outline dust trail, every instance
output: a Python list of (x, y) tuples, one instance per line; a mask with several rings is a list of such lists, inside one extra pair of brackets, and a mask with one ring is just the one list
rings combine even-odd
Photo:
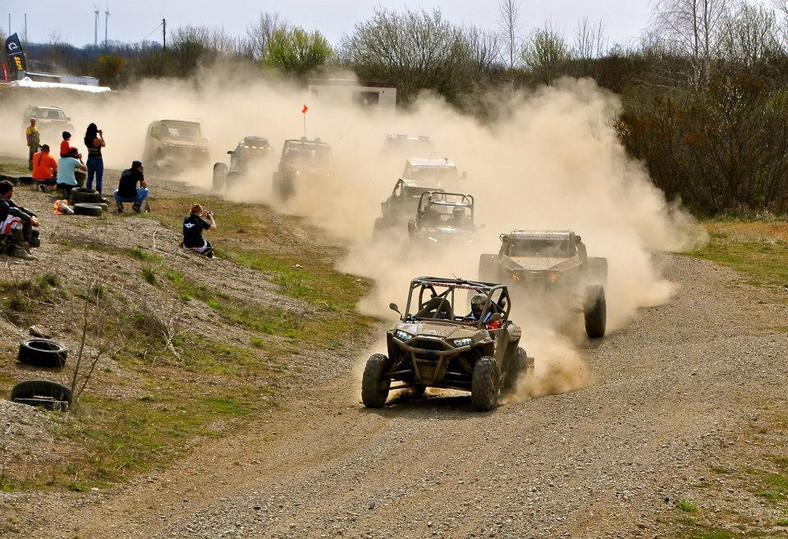
[[(404, 303), (409, 280), (418, 275), (477, 277), (479, 254), (498, 252), (499, 234), (516, 229), (570, 229), (581, 235), (590, 255), (609, 258), (607, 296), (609, 332), (624, 327), (640, 308), (667, 302), (676, 286), (664, 280), (652, 260), (653, 252), (683, 250), (705, 240), (689, 215), (666, 201), (661, 192), (654, 188), (641, 164), (627, 157), (615, 134), (614, 123), (621, 106), (617, 97), (587, 80), (566, 79), (551, 87), (503, 98), (490, 94), (488, 103), (498, 102), (497, 119), (485, 125), (456, 111), (434, 96), (424, 95), (410, 113), (387, 113), (329, 106), (311, 98), (304, 89), (281, 82), (264, 81), (256, 72), (237, 69), (204, 71), (192, 81), (148, 80), (133, 88), (110, 95), (12, 92), (0, 104), (0, 124), (20, 128), (3, 130), (1, 142), (22, 158), (25, 154), (22, 111), (30, 103), (60, 105), (72, 118), (77, 146), (88, 122), (97, 122), (107, 136), (106, 167), (123, 169), (142, 154), (146, 127), (153, 120), (163, 118), (200, 118), (211, 151), (211, 162), (229, 162), (227, 154), (244, 135), (266, 136), (274, 148), (272, 158), (229, 190), (225, 196), (231, 200), (272, 204), (279, 211), (304, 216), (344, 241), (348, 249), (339, 269), (375, 279), (375, 290), (358, 305), (363, 312), (391, 320), (388, 302)], [(414, 252), (407, 239), (405, 224), (399, 232), (372, 241), (372, 223), (380, 214), (380, 203), (387, 197), (404, 165), (380, 155), (386, 132), (430, 135), (437, 148), (435, 155), (452, 159), (467, 176), (460, 189), (476, 197), (476, 223), (485, 225), (472, 246)], [(575, 389), (588, 381), (581, 350), (570, 339), (579, 339), (578, 319), (547, 324), (547, 330), (536, 329), (545, 321), (525, 318), (524, 346), (537, 360), (537, 386), (524, 391), (529, 394)], [(296, 184), (296, 195), (285, 204), (272, 197), (271, 178), (285, 139), (304, 136), (322, 138), (334, 148), (334, 176), (317, 184)], [(185, 171), (177, 177), (195, 187), (195, 195), (211, 188), (211, 165)], [(310, 105), (304, 133), (303, 103)]]

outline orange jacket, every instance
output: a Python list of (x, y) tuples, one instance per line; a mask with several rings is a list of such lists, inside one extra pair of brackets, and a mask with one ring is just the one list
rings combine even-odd
[(36, 152), (33, 157), (33, 170), (32, 175), (33, 179), (41, 180), (50, 179), (57, 175), (57, 161), (47, 152)]

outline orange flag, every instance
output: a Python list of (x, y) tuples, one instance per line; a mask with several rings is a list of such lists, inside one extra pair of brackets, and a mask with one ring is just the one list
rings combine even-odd
[(301, 112), (305, 115), (308, 110), (308, 108), (306, 104), (305, 103)]

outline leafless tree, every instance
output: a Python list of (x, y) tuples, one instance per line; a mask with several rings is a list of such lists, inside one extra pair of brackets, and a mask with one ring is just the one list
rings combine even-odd
[(575, 33), (575, 43), (574, 52), (576, 57), (581, 60), (588, 60), (602, 57), (605, 53), (607, 48), (607, 40), (604, 35), (604, 26), (601, 19), (596, 25), (591, 25), (587, 16), (578, 23)]
[(503, 46), (504, 54), (508, 62), (509, 69), (515, 69), (515, 62), (519, 62), (520, 58), (520, 52), (522, 48), (522, 38), (520, 34), (519, 24), (520, 8), (519, 3), (514, 0), (499, 0), (499, 11), (501, 19), (500, 25), (503, 38)]
[(781, 36), (782, 36), (783, 45), (788, 47), (788, 0), (772, 0), (772, 3), (778, 13), (782, 14), (782, 19), (779, 24)]
[(494, 33), (488, 32), (475, 26), (467, 29), (464, 32), (470, 55), (470, 60), (479, 72), (490, 72), (500, 60), (501, 56), (500, 37)]
[(781, 48), (778, 27), (775, 13), (764, 6), (742, 3), (736, 12), (731, 15), (726, 23), (722, 34), (721, 45), (722, 54), (725, 59), (748, 67), (752, 67), (769, 57), (779, 53)]
[(266, 12), (260, 12), (257, 20), (248, 26), (246, 32), (246, 39), (243, 41), (242, 54), (252, 59), (257, 62), (261, 62), (265, 60), (265, 56), (271, 39), (277, 30), (288, 30), (290, 25), (277, 14)]
[(690, 84), (697, 90), (702, 90), (708, 85), (712, 62), (718, 55), (723, 25), (728, 13), (730, 0), (656, 0), (654, 4), (656, 27), (662, 38), (690, 59), (692, 70), (690, 74)]

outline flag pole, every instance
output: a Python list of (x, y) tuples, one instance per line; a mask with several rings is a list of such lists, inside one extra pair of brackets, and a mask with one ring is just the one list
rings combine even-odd
[(308, 107), (305, 103), (301, 111), (303, 115), (303, 137), (306, 138), (306, 114), (308, 110)]

